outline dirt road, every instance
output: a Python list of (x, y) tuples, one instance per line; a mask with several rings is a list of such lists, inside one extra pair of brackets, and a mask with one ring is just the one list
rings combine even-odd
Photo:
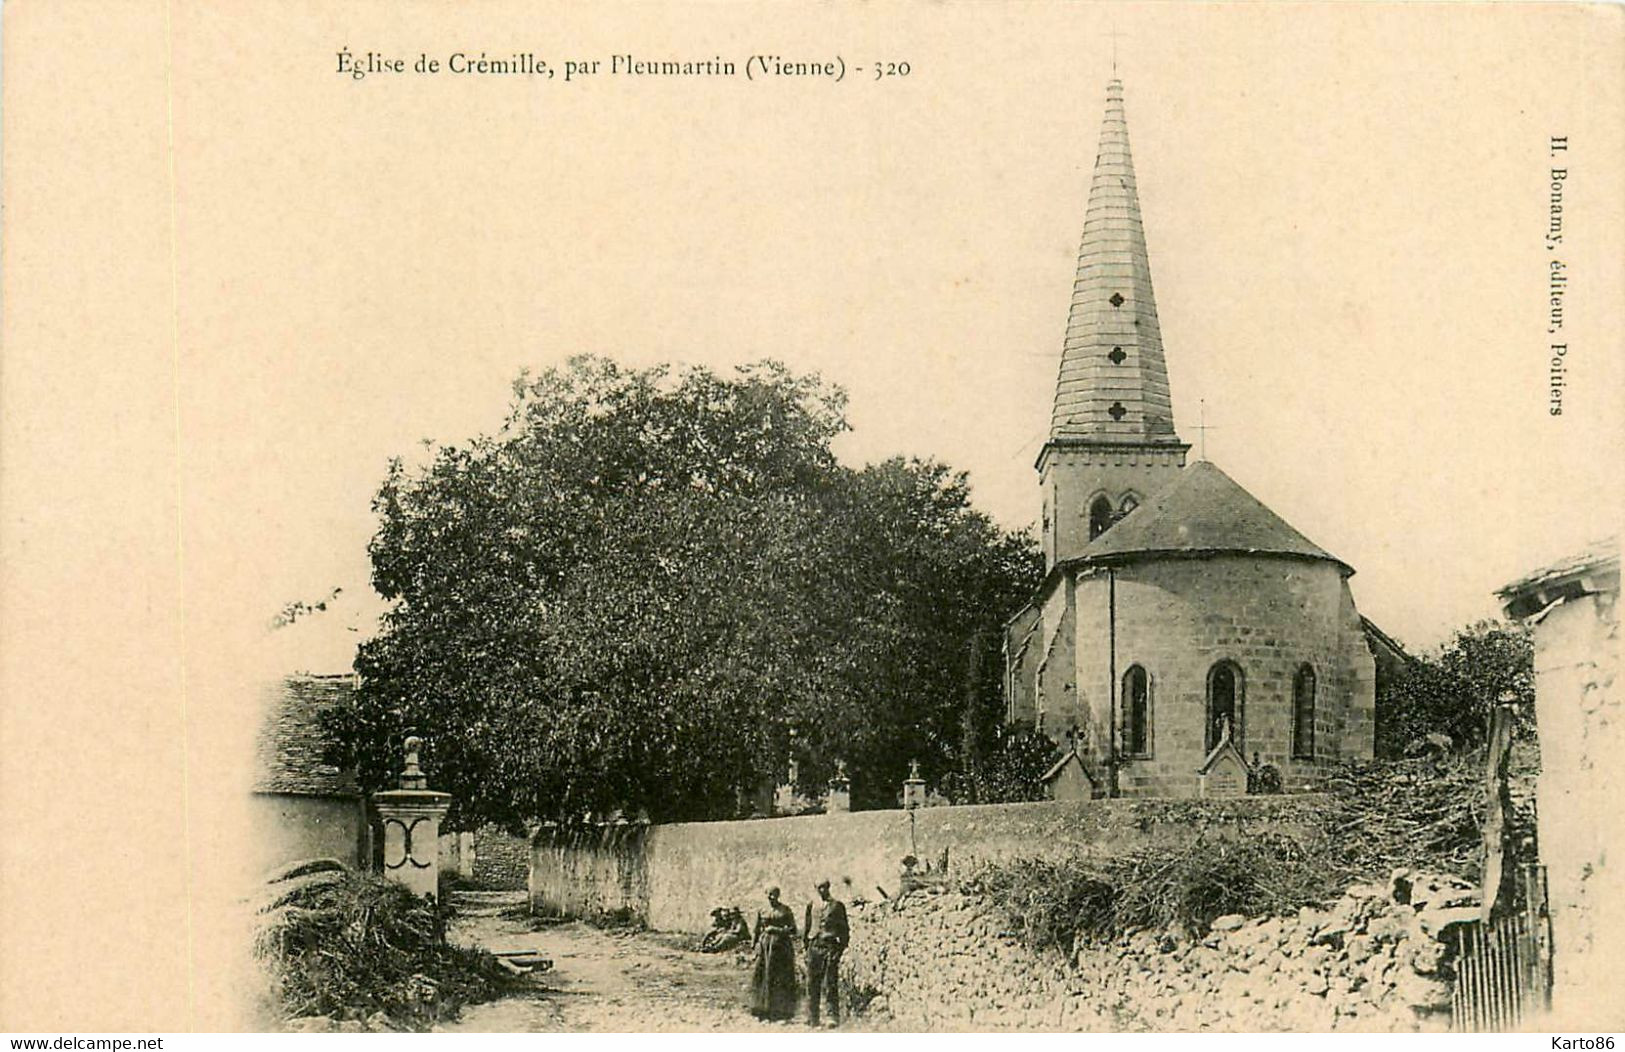
[(460, 913), (449, 932), (451, 939), (491, 950), (533, 949), (554, 962), (553, 969), (534, 980), (535, 990), (465, 1009), (459, 1022), (436, 1028), (445, 1031), (482, 1032), (605, 1031), (609, 1032), (706, 1031), (806, 1032), (806, 1022), (764, 1023), (751, 1016), (745, 1006), (748, 965), (745, 956), (731, 953), (712, 955), (688, 950), (685, 937), (599, 930), (577, 922), (535, 927), (523, 911), (523, 893), (461, 896)]

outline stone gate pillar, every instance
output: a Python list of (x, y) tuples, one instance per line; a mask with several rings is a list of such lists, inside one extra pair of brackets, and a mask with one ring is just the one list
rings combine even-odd
[(451, 794), (428, 790), (426, 778), (419, 766), (420, 738), (413, 736), (404, 740), (405, 764), (398, 789), (373, 793), (372, 800), (383, 827), (384, 849), (383, 854), (384, 876), (406, 886), (418, 895), (437, 896), (439, 871), (439, 825), (450, 806)]

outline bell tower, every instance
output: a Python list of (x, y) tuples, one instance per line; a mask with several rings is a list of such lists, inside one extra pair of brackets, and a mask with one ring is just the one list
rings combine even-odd
[(1114, 77), (1109, 84), (1055, 394), (1049, 437), (1037, 460), (1043, 497), (1042, 540), (1047, 569), (1078, 555), (1094, 537), (1176, 477), (1190, 448), (1175, 433), (1170, 391), (1126, 126), (1122, 82)]

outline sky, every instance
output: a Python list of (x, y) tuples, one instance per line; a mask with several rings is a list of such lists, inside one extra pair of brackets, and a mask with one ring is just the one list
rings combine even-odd
[[(976, 503), (1007, 528), (1031, 525), (1040, 510), (1034, 461), (1045, 433), (1115, 34), (1178, 431), (1195, 445), (1205, 415), (1205, 455), (1306, 535), (1354, 567), (1359, 608), (1412, 648), (1432, 647), (1463, 623), (1496, 614), (1495, 587), (1614, 528), (1619, 437), (1618, 272), (1617, 128), (1583, 77), (1549, 77), (1492, 10), (1153, 7), (832, 7), (781, 34), (724, 5), (634, 20), (499, 12), (479, 22), (344, 19), (310, 8), (264, 40), (242, 19), (200, 11), (177, 38), (175, 121), (181, 381), (196, 525), (212, 557), (247, 575), (236, 613), (248, 617), (345, 588), (345, 602), (365, 606), (371, 499), (388, 459), (495, 428), (515, 377), (581, 352), (722, 367), (771, 356), (846, 389), (853, 428), (838, 449), (854, 465), (899, 453), (937, 458), (970, 473)], [(909, 61), (910, 75), (877, 82), (597, 79), (342, 77), (332, 72), (338, 47), (404, 55), (532, 49), (551, 56), (738, 57), (762, 49), (797, 57)], [(1569, 385), (1562, 418), (1548, 416), (1546, 302), (1549, 135), (1572, 135)], [(1573, 7), (1550, 20), (1583, 67), (1590, 12)]]

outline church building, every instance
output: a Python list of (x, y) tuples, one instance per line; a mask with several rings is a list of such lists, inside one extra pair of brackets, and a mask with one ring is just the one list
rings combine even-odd
[(1048, 574), (1028, 604), (1007, 625), (1005, 635), (1007, 719), (1039, 729), (1067, 750), (1048, 776), (1054, 796), (1194, 796), (1245, 791), (1247, 776), (1271, 764), (1288, 790), (1312, 786), (1320, 769), (1339, 760), (1372, 757), (1375, 662), (1347, 581), (1355, 570), (1305, 537), (1204, 458), (1188, 462), (1190, 447), (1177, 433), (1129, 145), (1121, 82), (1113, 78), (1109, 87), (1049, 429), (1036, 465), (1042, 492), (1042, 544)]

